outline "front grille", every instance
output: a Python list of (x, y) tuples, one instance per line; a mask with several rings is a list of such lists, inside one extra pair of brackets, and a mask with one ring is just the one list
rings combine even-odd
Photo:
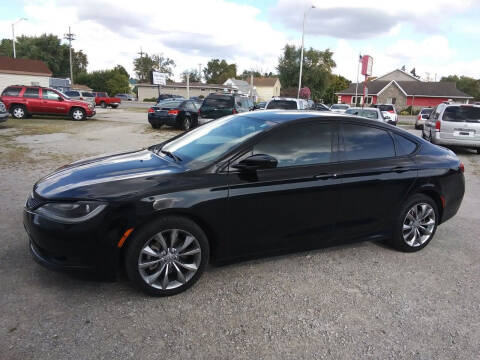
[(39, 207), (45, 203), (44, 201), (36, 197), (35, 196), (34, 194), (30, 194), (28, 198), (26, 203), (26, 207), (30, 210), (33, 210)]
[(4, 104), (2, 103), (4, 102), (0, 102), (0, 112), (6, 112), (6, 108)]

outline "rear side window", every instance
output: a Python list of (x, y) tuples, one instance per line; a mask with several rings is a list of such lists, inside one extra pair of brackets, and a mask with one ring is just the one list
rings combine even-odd
[(219, 109), (232, 108), (233, 108), (234, 104), (234, 98), (230, 96), (214, 96), (210, 97), (207, 97), (204, 101), (202, 106), (206, 106)]
[(445, 109), (443, 115), (442, 120), (452, 122), (480, 122), (480, 108), (475, 107), (471, 106), (450, 106)]
[(267, 108), (268, 109), (279, 109), (292, 110), (296, 110), (297, 108), (297, 104), (295, 101), (285, 100), (273, 100), (268, 103)]
[(377, 128), (353, 124), (343, 124), (343, 131), (344, 153), (345, 160), (358, 160), (395, 157), (395, 150), (393, 140), (387, 131)]
[(2, 92), (2, 96), (19, 96), (21, 89), (20, 87), (8, 87)]
[(82, 96), (87, 97), (94, 97), (94, 95), (92, 93), (88, 92), (82, 92)]
[(39, 88), (26, 88), (26, 89), (23, 95), (24, 98), (39, 98)]
[(402, 136), (395, 133), (393, 135), (395, 139), (397, 147), (397, 156), (405, 156), (410, 154), (414, 152), (416, 148), (416, 144), (412, 141)]
[(331, 161), (332, 149), (332, 140), (335, 129), (333, 124), (329, 123), (319, 123), (315, 124), (300, 124), (283, 129), (268, 136), (255, 145), (253, 151), (254, 154), (267, 154), (276, 158), (278, 162), (277, 167), (298, 166), (302, 165), (323, 164)]

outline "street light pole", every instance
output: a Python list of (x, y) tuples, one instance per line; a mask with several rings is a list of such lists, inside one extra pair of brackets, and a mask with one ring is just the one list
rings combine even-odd
[(312, 5), (311, 7), (310, 7), (306, 10), (304, 12), (302, 27), (302, 35), (301, 54), (300, 63), (299, 82), (297, 95), (297, 99), (299, 99), (300, 92), (302, 80), (303, 61), (304, 45), (305, 22), (307, 13), (310, 9), (315, 8), (316, 7)]
[(14, 26), (23, 20), (27, 20), (27, 18), (20, 18), (20, 19), (13, 23), (12, 24), (12, 35), (13, 53), (13, 58), (16, 58), (16, 54), (15, 39), (15, 35)]

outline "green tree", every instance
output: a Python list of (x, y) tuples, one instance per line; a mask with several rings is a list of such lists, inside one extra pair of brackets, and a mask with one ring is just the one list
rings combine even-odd
[(118, 93), (130, 93), (129, 79), (128, 75), (123, 67), (123, 66), (118, 65), (110, 70), (106, 70), (94, 71), (90, 73), (81, 73), (76, 80), (76, 83), (86, 85), (95, 90), (95, 91), (108, 92), (109, 95), (114, 95)]
[(164, 73), (167, 73), (171, 78), (173, 75), (173, 69), (175, 66), (175, 62), (171, 59), (160, 54), (154, 54), (150, 56), (146, 53), (142, 56), (134, 59), (134, 70), (140, 82), (150, 82), (150, 72), (153, 70)]
[[(70, 77), (69, 52), (69, 48), (67, 44), (62, 44), (60, 39), (56, 35), (50, 34), (44, 34), (38, 37), (21, 36), (17, 38), (16, 45), (16, 54), (17, 58), (26, 58), (44, 61), (52, 72), (54, 77)], [(80, 74), (86, 72), (88, 61), (87, 55), (82, 50), (78, 51), (72, 50), (72, 63), (74, 79)], [(0, 56), (13, 56), (12, 39), (2, 39), (0, 43)]]
[(462, 91), (469, 95), (473, 96), (475, 100), (480, 100), (480, 81), (470, 77), (465, 76), (449, 75), (449, 76), (440, 78), (440, 82), (452, 82), (456, 84), (457, 89)]
[[(310, 88), (312, 99), (320, 99), (324, 93), (329, 84), (332, 69), (336, 66), (333, 58), (333, 53), (328, 49), (322, 51), (311, 48), (304, 50), (304, 58), (302, 80), (302, 85)], [(298, 83), (300, 62), (300, 55), (301, 49), (287, 44), (284, 48), (283, 53), (280, 57), (277, 67), (282, 88), (289, 88), (298, 87)]]
[(190, 70), (186, 70), (182, 72), (181, 76), (182, 82), (186, 82), (187, 80), (187, 73), (189, 73), (189, 81), (192, 82), (200, 82), (201, 80), (201, 73), (198, 71), (200, 70), (192, 69)]
[(213, 59), (207, 63), (207, 67), (203, 69), (204, 76), (207, 83), (212, 84), (223, 84), (227, 79), (236, 77), (237, 68), (236, 64), (228, 64), (225, 60)]
[(331, 74), (330, 78), (329, 85), (326, 89), (322, 98), (325, 103), (332, 104), (337, 103), (338, 98), (334, 93), (346, 89), (350, 85), (351, 81), (340, 75)]

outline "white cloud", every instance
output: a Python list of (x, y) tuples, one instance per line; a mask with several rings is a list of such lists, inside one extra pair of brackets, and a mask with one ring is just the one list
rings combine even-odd
[[(120, 63), (133, 75), (133, 59), (141, 49), (151, 54), (163, 52), (167, 56), (174, 59), (177, 65), (175, 71), (177, 77), (185, 69), (198, 68), (199, 63), (206, 67), (207, 61), (214, 57), (223, 58), (230, 62), (236, 62), (240, 69), (255, 67), (273, 71), (282, 48), (287, 40), (284, 34), (275, 30), (266, 22), (257, 19), (260, 10), (250, 5), (235, 4), (224, 0), (208, 0), (196, 1), (180, 0), (159, 2), (154, 0), (141, 1), (99, 0), (74, 1), (70, 0), (37, 0), (28, 2), (24, 9), (29, 20), (16, 26), (17, 35), (39, 35), (43, 33), (52, 33), (60, 37), (66, 33), (70, 24), (76, 36), (73, 46), (87, 53), (89, 62), (89, 70), (105, 69)], [(0, 23), (0, 31), (4, 37), (10, 37), (10, 22), (4, 21)]]

